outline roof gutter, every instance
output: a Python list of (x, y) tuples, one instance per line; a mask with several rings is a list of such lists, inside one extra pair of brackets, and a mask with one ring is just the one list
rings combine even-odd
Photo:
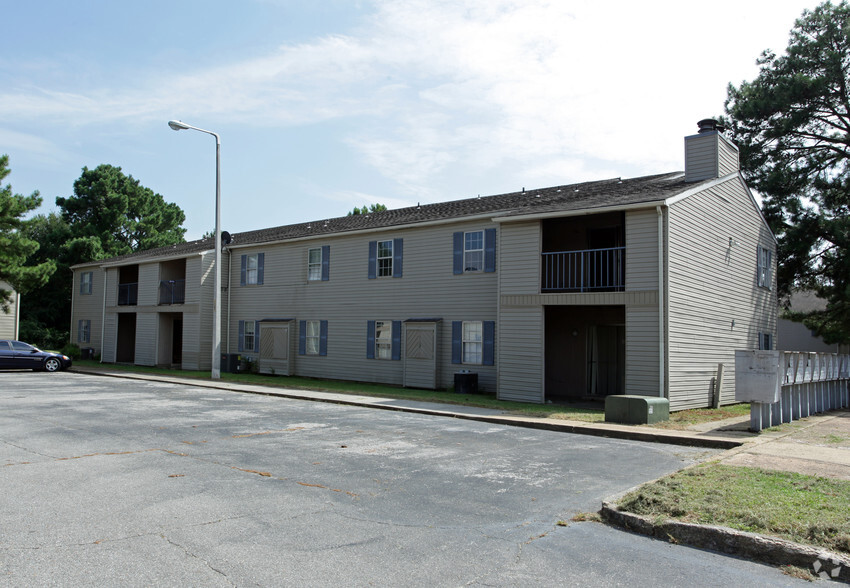
[(615, 212), (650, 208), (665, 205), (665, 201), (648, 201), (646, 202), (626, 205), (599, 207), (587, 208), (570, 211), (554, 211), (543, 213), (534, 213), (492, 217), (491, 220), (496, 223), (501, 223), (534, 220), (542, 220), (550, 218), (559, 218), (575, 216), (583, 216), (595, 214), (602, 212)]

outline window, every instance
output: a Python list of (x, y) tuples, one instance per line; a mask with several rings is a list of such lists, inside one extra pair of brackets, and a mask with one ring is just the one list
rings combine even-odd
[(310, 248), (308, 251), (308, 281), (325, 281), (329, 280), (329, 245), (316, 248)]
[(389, 277), (398, 278), (402, 277), (403, 239), (398, 239), (379, 241), (373, 241), (369, 242), (368, 273), (368, 279), (374, 279), (380, 277)]
[(463, 322), (462, 327), (462, 363), (480, 365), (482, 362), (482, 323), (480, 322)]
[(264, 280), (264, 253), (257, 253), (253, 254), (241, 255), (240, 286), (252, 285), (262, 285)]
[(245, 323), (244, 331), (243, 346), (243, 351), (254, 351), (255, 347), (255, 325), (253, 321), (249, 321)]
[(257, 352), (259, 349), (259, 321), (241, 320), (238, 323), (238, 352)]
[(464, 271), (466, 272), (483, 270), (484, 264), (484, 236), (483, 231), (475, 231), (464, 233)]
[(367, 321), (367, 358), (372, 359), (401, 360), (401, 321), (391, 321), (383, 320), (381, 321)]
[(391, 322), (387, 321), (376, 321), (375, 326), (375, 357), (378, 359), (391, 359), (392, 355), (392, 343)]
[(453, 273), (458, 274), (478, 272), (482, 271), (486, 273), (495, 272), (495, 253), (496, 229), (490, 229), (465, 232), (461, 231), (453, 233)]
[(377, 273), (378, 277), (383, 277), (392, 276), (393, 252), (393, 245), (392, 241), (389, 240), (385, 241), (379, 241), (377, 245)]
[(328, 327), (328, 320), (303, 320), (299, 322), (299, 355), (312, 355), (327, 356)]
[(320, 323), (316, 320), (306, 321), (306, 348), (305, 353), (309, 355), (319, 355), (320, 329)]
[(758, 267), (757, 272), (758, 286), (772, 290), (772, 251), (763, 247), (758, 247)]
[(452, 364), (459, 364), (482, 365), (489, 366), (495, 364), (495, 321), (452, 321)]
[(78, 337), (77, 341), (80, 343), (90, 343), (91, 329), (91, 320), (78, 320)]
[(759, 350), (773, 350), (772, 339), (772, 333), (759, 333)]
[(82, 272), (80, 279), (80, 294), (87, 295), (92, 294), (92, 282), (93, 272)]

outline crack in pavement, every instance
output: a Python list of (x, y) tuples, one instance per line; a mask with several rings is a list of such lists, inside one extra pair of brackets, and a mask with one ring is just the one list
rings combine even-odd
[(164, 534), (158, 535), (168, 543), (180, 549), (188, 556), (200, 562), (209, 569), (223, 577), (232, 586), (236, 586), (238, 585), (228, 578), (227, 574), (213, 566), (209, 561), (190, 551), (190, 550), (169, 538)]

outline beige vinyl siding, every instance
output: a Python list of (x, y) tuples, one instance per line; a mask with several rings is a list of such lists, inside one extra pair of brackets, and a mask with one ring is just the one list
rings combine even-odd
[(522, 222), (506, 222), (501, 225), (501, 231), (498, 239), (500, 256), (496, 255), (499, 271), (499, 291), (502, 296), (516, 294), (538, 294), (540, 290), (541, 278), (540, 274), (541, 260), (541, 226), (539, 221), (526, 221)]
[(718, 147), (718, 167), (719, 177), (723, 177), (727, 175), (738, 171), (740, 166), (739, 163), (739, 151), (737, 147), (721, 135)]
[(9, 303), (9, 312), (7, 313), (0, 309), (0, 338), (13, 339), (17, 338), (17, 334), (19, 318), (19, 295), (7, 283), (0, 281), (0, 289), (11, 291), (11, 295)]
[(154, 306), (158, 304), (159, 270), (159, 263), (147, 263), (139, 265), (138, 286), (138, 297), (137, 306)]
[[(479, 372), (479, 388), (495, 391), (496, 366), (468, 366), (451, 363), (451, 322), (467, 320), (496, 321), (496, 283), (498, 272), (453, 274), (453, 232), (493, 228), (493, 223), (482, 221), (451, 224), (357, 235), (336, 235), (317, 239), (232, 250), (229, 353), (238, 353), (238, 321), (277, 318), (328, 320), (327, 356), (296, 355), (293, 362), (294, 374), (302, 376), (357, 380), (401, 385), (403, 381), (403, 360), (366, 359), (367, 320), (404, 321), (411, 318), (440, 318), (439, 365), (440, 389), (453, 385), (453, 374), (463, 367)], [(402, 278), (368, 278), (368, 245), (370, 241), (403, 238)], [(240, 263), (242, 255), (264, 252), (264, 281), (262, 285), (240, 286)], [(307, 249), (329, 245), (329, 281), (307, 281)], [(497, 263), (502, 252), (497, 244)], [(242, 353), (255, 358), (256, 354)]]
[[(72, 314), (70, 324), (70, 333), (69, 338), (70, 342), (78, 345), (82, 348), (94, 348), (96, 354), (100, 354), (102, 349), (103, 304), (104, 300), (104, 271), (98, 267), (76, 268), (73, 273), (72, 300)], [(88, 343), (78, 341), (78, 329), (80, 320), (90, 320), (90, 339)], [(92, 283), (91, 294), (80, 294), (81, 275), (86, 272), (92, 272)]]
[(101, 354), (101, 361), (107, 363), (114, 363), (116, 360), (117, 331), (118, 317), (116, 313), (107, 313), (105, 317), (105, 323), (103, 347)]
[[(184, 345), (182, 353), (182, 370), (200, 370), (200, 355), (198, 351), (198, 345), (200, 329), (200, 315), (197, 313), (184, 313), (183, 318), (183, 341)], [(211, 335), (211, 330), (204, 336), (208, 341)], [(210, 360), (207, 356), (206, 361), (209, 370), (209, 364)], [(189, 342), (187, 345), (187, 338)]]
[[(138, 312), (136, 316), (135, 351), (135, 365), (154, 366), (157, 364), (158, 334), (158, 322), (159, 318), (157, 313), (149, 312)], [(144, 283), (140, 279), (140, 284)]]
[[(201, 255), (198, 270), (200, 274), (200, 282), (194, 282), (195, 269), (193, 269), (193, 284), (199, 283), (198, 291), (199, 299), (197, 317), (197, 329), (193, 334), (188, 346), (184, 340), (184, 355), (187, 350), (191, 353), (197, 353), (198, 370), (209, 370), (212, 366), (212, 341), (214, 306), (213, 296), (214, 290), (214, 277), (215, 256), (213, 251)], [(222, 289), (225, 294), (227, 260), (226, 255), (222, 255)], [(221, 305), (222, 315), (224, 318), (226, 312), (226, 298), (222, 297)], [(225, 350), (225, 338), (224, 331), (221, 335), (221, 350)], [(225, 322), (223, 318), (221, 322), (222, 330), (225, 331)], [(190, 313), (184, 313), (184, 326), (187, 317)], [(187, 262), (187, 284), (189, 271), (189, 265)], [(187, 367), (183, 369), (193, 369)]]
[(498, 397), (503, 400), (508, 400), (540, 403), (544, 402), (544, 387), (543, 383), (544, 367), (543, 307), (511, 307), (501, 306), (500, 311), (500, 318), (497, 328), (497, 363), (499, 371), (499, 382)]
[(669, 255), (668, 321), (669, 398), (672, 410), (710, 406), (711, 402), (711, 380), (716, 374), (718, 362), (725, 365), (725, 373), (722, 404), (734, 403), (734, 350), (757, 348), (759, 331), (775, 334), (777, 309), (774, 269), (774, 289), (768, 290), (757, 286), (757, 245), (772, 249), (775, 261), (775, 244), (753, 201), (737, 177), (678, 202), (670, 206)]
[(627, 305), (625, 309), (626, 321), (626, 347), (625, 351), (626, 361), (626, 394), (660, 396), (659, 383), (659, 342), (658, 309), (657, 305), (637, 306)]
[(653, 207), (652, 209), (628, 211), (625, 216), (626, 244), (626, 252), (625, 285), (626, 291), (658, 290), (658, 213)]
[(685, 181), (693, 182), (718, 177), (718, 160), (717, 147), (718, 142), (716, 132), (685, 137)]

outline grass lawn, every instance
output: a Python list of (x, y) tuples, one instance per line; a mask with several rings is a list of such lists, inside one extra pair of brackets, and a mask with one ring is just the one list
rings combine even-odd
[[(497, 400), (494, 394), (461, 395), (453, 392), (404, 388), (387, 385), (335, 380), (326, 380), (288, 376), (275, 376), (247, 373), (221, 373), (221, 381), (293, 389), (302, 389), (440, 403), (482, 407), (504, 411), (510, 414), (534, 417), (587, 422), (604, 422), (604, 410), (601, 402), (598, 409), (573, 407), (568, 404), (543, 404), (525, 403)], [(713, 409), (696, 409), (672, 413), (669, 421), (652, 425), (654, 427), (685, 429), (690, 425), (749, 414), (749, 404), (745, 404)], [(74, 365), (89, 368), (156, 374), (185, 378), (210, 379), (210, 372), (174, 370), (162, 368), (111, 364), (105, 365), (96, 361), (78, 360)]]
[(640, 488), (622, 498), (618, 505), (621, 510), (651, 517), (669, 518), (687, 522), (725, 526), (740, 530), (775, 536), (828, 549), (843, 554), (850, 554), (850, 482), (792, 473), (731, 466), (710, 462), (682, 471)]

